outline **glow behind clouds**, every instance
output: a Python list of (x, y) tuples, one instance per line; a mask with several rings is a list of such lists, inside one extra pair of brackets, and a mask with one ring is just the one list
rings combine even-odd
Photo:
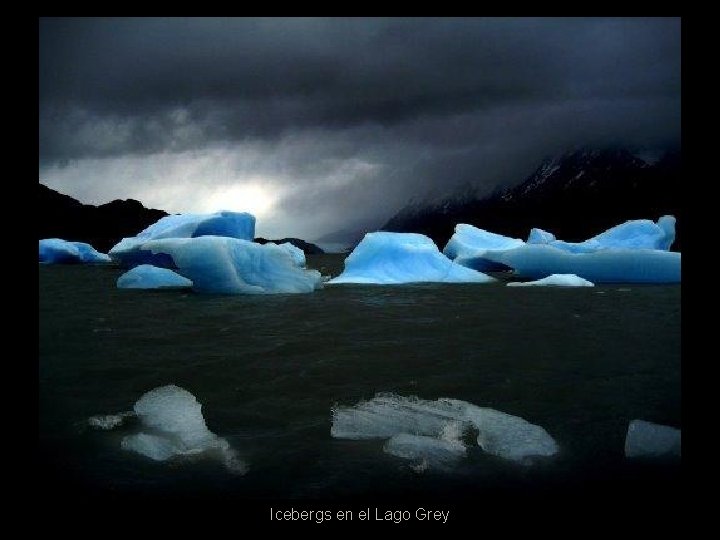
[(89, 204), (134, 197), (146, 205), (171, 212), (208, 211), (225, 206), (258, 214), (258, 235), (269, 237), (295, 236), (311, 240), (328, 233), (378, 227), (409, 201), (442, 196), (471, 185), (486, 193), (499, 186), (522, 181), (544, 158), (580, 146), (623, 146), (652, 155), (680, 145), (680, 19), (674, 18), (150, 18), (46, 18), (39, 21), (39, 181)]

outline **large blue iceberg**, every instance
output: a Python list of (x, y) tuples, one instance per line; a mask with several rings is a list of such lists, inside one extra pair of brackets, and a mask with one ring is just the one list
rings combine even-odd
[(396, 284), (418, 282), (445, 282), (449, 283), (470, 282), (483, 283), (495, 280), (484, 274), (457, 264), (441, 253), (431, 239), (421, 234), (409, 233), (375, 232), (367, 234), (346, 259), (344, 273), (328, 282), (332, 284), (352, 283), (361, 284)]
[(150, 251), (140, 249), (144, 243), (153, 240), (172, 238), (195, 238), (209, 235), (248, 240), (253, 240), (255, 231), (255, 217), (248, 213), (242, 213), (223, 211), (218, 213), (206, 214), (179, 214), (167, 216), (146, 228), (134, 237), (124, 238), (109, 251), (109, 255), (114, 262), (126, 267), (136, 266), (140, 264), (148, 264), (159, 267), (172, 268), (174, 263), (166, 254), (153, 255)]
[(103, 253), (98, 252), (89, 244), (81, 242), (72, 242), (57, 238), (39, 240), (39, 262), (48, 264), (57, 263), (108, 263), (112, 261), (109, 256)]
[(297, 254), (285, 247), (270, 243), (262, 245), (250, 241), (234, 238), (214, 236), (203, 236), (196, 238), (169, 238), (146, 241), (137, 248), (142, 258), (146, 253), (152, 256), (161, 255), (168, 258), (178, 273), (193, 281), (193, 291), (208, 293), (241, 294), (289, 293), (302, 293), (311, 292), (320, 287), (323, 279), (319, 271), (306, 269), (298, 264)]
[(126, 272), (117, 279), (117, 288), (148, 289), (179, 288), (187, 288), (192, 287), (193, 283), (188, 279), (166, 268), (159, 268), (149, 265), (139, 265)]
[(678, 283), (681, 278), (681, 254), (668, 251), (675, 239), (675, 217), (663, 216), (656, 222), (648, 220), (632, 220), (616, 226), (583, 242), (575, 243), (557, 240), (554, 235), (541, 229), (532, 229), (527, 242), (498, 235), (464, 224), (458, 225), (454, 234), (445, 249), (445, 253), (454, 258), (456, 263), (474, 269), (486, 271), (511, 268), (516, 277), (532, 279), (543, 279), (555, 274), (574, 274), (593, 283)]
[(583, 242), (576, 243), (557, 240), (554, 235), (541, 229), (532, 229), (527, 242), (529, 244), (537, 244), (548, 245), (574, 253), (590, 253), (605, 249), (647, 249), (668, 251), (675, 239), (675, 216), (666, 215), (658, 219), (657, 223), (645, 219), (639, 220), (631, 220), (611, 228)]
[(487, 252), (511, 249), (526, 244), (523, 240), (508, 237), (487, 231), (468, 224), (457, 224), (453, 235), (448, 242), (443, 250), (445, 255), (459, 264), (482, 272), (507, 270), (507, 268), (482, 256)]

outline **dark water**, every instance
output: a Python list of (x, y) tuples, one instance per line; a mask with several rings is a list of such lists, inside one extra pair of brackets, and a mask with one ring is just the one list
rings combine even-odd
[[(512, 496), (536, 492), (608, 489), (622, 494), (641, 487), (669, 498), (678, 485), (679, 467), (658, 463), (627, 463), (622, 453), (628, 422), (635, 418), (681, 427), (680, 287), (616, 285), (574, 289), (512, 288), (496, 285), (335, 286), (311, 294), (260, 296), (206, 296), (189, 293), (116, 290), (120, 269), (82, 266), (41, 266), (39, 270), (39, 458), (51, 491), (68, 484), (91, 493), (214, 496), (221, 494), (251, 500), (356, 500), (400, 497), (451, 500), (501, 493)], [(382, 453), (383, 441), (347, 441), (330, 438), (331, 407), (372, 397), (378, 391), (425, 398), (452, 397), (517, 415), (542, 426), (560, 443), (560, 455), (532, 467), (517, 466), (474, 449), (454, 471), (416, 473), (402, 460)], [(123, 431), (95, 431), (85, 427), (88, 416), (129, 410), (144, 391), (171, 383), (191, 391), (200, 400), (209, 429), (228, 440), (251, 468), (245, 476), (230, 475), (219, 462), (205, 460), (161, 464), (119, 449)], [(336, 275), (342, 267), (342, 255), (311, 257), (310, 264)]]

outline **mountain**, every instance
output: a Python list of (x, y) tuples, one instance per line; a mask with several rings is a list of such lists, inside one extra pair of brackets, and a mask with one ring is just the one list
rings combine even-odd
[(306, 254), (322, 254), (325, 252), (320, 247), (316, 245), (297, 238), (285, 238), (277, 240), (270, 240), (260, 237), (254, 239), (255, 243), (264, 244), (270, 242), (278, 244), (289, 243), (300, 249)]
[(84, 204), (69, 196), (60, 193), (40, 183), (38, 187), (39, 218), (38, 225), (38, 238), (62, 238), (67, 240), (87, 242), (101, 252), (106, 252), (122, 238), (136, 235), (140, 231), (168, 214), (161, 210), (145, 208), (139, 201), (133, 199), (117, 200), (98, 206)]
[[(58, 192), (40, 183), (38, 190), (39, 211), (38, 238), (60, 238), (72, 241), (80, 241), (89, 243), (99, 251), (105, 253), (124, 237), (131, 237), (168, 214), (162, 210), (145, 208), (139, 201), (133, 199), (117, 200), (98, 206), (84, 204), (69, 196)], [(318, 246), (296, 238), (286, 238), (279, 240), (268, 240), (256, 237), (255, 242), (263, 244), (267, 242), (283, 243), (288, 242), (303, 250), (307, 254), (323, 254), (323, 250)]]
[(389, 220), (381, 229), (396, 232), (417, 232), (430, 236), (442, 250), (452, 234), (457, 223), (466, 223), (504, 235), (526, 239), (532, 226), (542, 228), (567, 241), (582, 241), (626, 220), (643, 218), (655, 220), (665, 214), (674, 214), (678, 220), (676, 240), (673, 249), (680, 250), (680, 229), (682, 225), (681, 174), (681, 157), (679, 152), (668, 152), (657, 163), (650, 164), (624, 149), (583, 149), (571, 152), (557, 158), (544, 160), (535, 172), (518, 185), (497, 191), (487, 197), (477, 197), (473, 191), (458, 194), (437, 203), (408, 205)]

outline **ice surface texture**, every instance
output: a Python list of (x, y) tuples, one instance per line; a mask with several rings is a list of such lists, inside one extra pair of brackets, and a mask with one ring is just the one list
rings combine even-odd
[(263, 245), (241, 239), (213, 236), (180, 239), (172, 238), (148, 241), (142, 245), (142, 251), (147, 251), (154, 255), (163, 255), (172, 259), (177, 272), (193, 282), (193, 290), (205, 293), (244, 294), (288, 293), (305, 293), (313, 291), (321, 286), (322, 276), (318, 271), (306, 269), (298, 265), (299, 257), (286, 247), (270, 243)]
[(510, 249), (524, 245), (522, 240), (503, 236), (466, 224), (457, 224), (453, 235), (448, 242), (443, 250), (445, 255), (459, 264), (482, 272), (503, 270), (507, 268), (482, 256), (487, 252)]
[(536, 279), (544, 278), (554, 274), (574, 274), (593, 283), (676, 283), (681, 281), (681, 253), (647, 249), (605, 249), (590, 253), (574, 253), (549, 245), (526, 244), (520, 247), (501, 252), (488, 252), (483, 256), (513, 268), (517, 277)]
[(566, 242), (556, 239), (554, 235), (541, 229), (532, 229), (527, 242), (529, 244), (546, 244), (573, 253), (590, 253), (605, 249), (644, 249), (668, 251), (675, 239), (675, 216), (667, 215), (658, 219), (657, 223), (645, 219), (639, 220), (631, 220), (611, 228), (583, 242), (578, 243)]
[(681, 457), (681, 430), (674, 428), (637, 419), (630, 422), (625, 442), (625, 457)]
[(553, 274), (549, 276), (535, 281), (527, 282), (511, 282), (507, 284), (507, 286), (516, 287), (541, 286), (581, 287), (594, 287), (593, 283), (577, 276), (574, 274)]
[(328, 282), (332, 284), (350, 283), (367, 284), (396, 284), (418, 282), (472, 282), (481, 283), (494, 281), (494, 279), (480, 272), (456, 264), (441, 253), (431, 239), (421, 234), (408, 233), (375, 232), (367, 234), (346, 259), (344, 273)]
[(179, 214), (167, 216), (162, 218), (139, 233), (134, 237), (124, 238), (110, 250), (109, 254), (113, 261), (123, 266), (130, 267), (142, 264), (150, 264), (155, 266), (172, 268), (172, 260), (165, 256), (152, 256), (152, 253), (141, 249), (144, 243), (151, 240), (173, 238), (192, 238), (210, 235), (247, 240), (253, 240), (255, 231), (255, 217), (248, 213), (241, 213), (225, 211), (211, 214)]
[(39, 240), (39, 262), (48, 264), (57, 263), (110, 263), (110, 258), (108, 255), (98, 252), (89, 244), (81, 242), (70, 242), (62, 239), (55, 238)]
[(134, 405), (134, 411), (142, 425), (141, 432), (123, 437), (121, 444), (123, 449), (135, 452), (157, 461), (163, 461), (180, 456), (187, 456), (203, 454), (213, 456), (221, 460), (230, 471), (243, 474), (248, 469), (226, 440), (218, 437), (208, 429), (201, 411), (202, 406), (190, 392), (174, 385), (167, 385), (152, 390), (143, 395)]
[(159, 268), (149, 265), (139, 265), (120, 276), (117, 281), (117, 288), (150, 289), (173, 288), (187, 288), (192, 287), (193, 283), (188, 279), (166, 268)]
[(391, 454), (410, 459), (421, 459), (434, 466), (464, 456), (466, 448), (462, 440), (463, 434), (474, 429), (478, 432), (477, 443), (486, 452), (514, 462), (526, 463), (538, 456), (552, 456), (559, 451), (557, 443), (542, 427), (530, 423), (522, 418), (489, 408), (479, 407), (467, 402), (445, 398), (432, 401), (381, 393), (370, 400), (362, 402), (353, 407), (335, 407), (332, 412), (331, 435), (336, 438), (357, 439), (388, 438), (384, 450)]

